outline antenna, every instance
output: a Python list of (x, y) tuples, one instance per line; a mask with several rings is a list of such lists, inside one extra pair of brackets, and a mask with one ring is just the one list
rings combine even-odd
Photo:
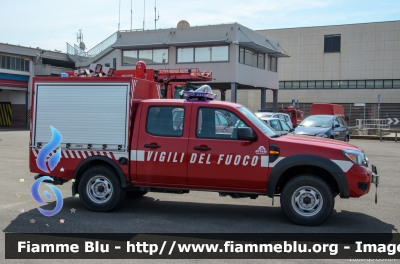
[(159, 14), (158, 12), (158, 17), (156, 17), (156, 0), (155, 1), (155, 10), (154, 8), (155, 14), (155, 21), (154, 19), (155, 23), (155, 30), (156, 28), (156, 23), (159, 19)]
[(133, 15), (132, 10), (132, 0), (131, 1), (131, 32), (132, 30), (132, 13)]
[(79, 43), (79, 47), (83, 52), (86, 48), (86, 47), (83, 41), (83, 35), (81, 31), (83, 30), (81, 29), (79, 29), (79, 33), (77, 33), (77, 42)]
[(120, 31), (120, 14), (121, 4), (121, 0), (119, 0), (119, 20), (118, 27), (118, 31)]
[(145, 28), (145, 0), (144, 1), (144, 11), (143, 24), (143, 32)]

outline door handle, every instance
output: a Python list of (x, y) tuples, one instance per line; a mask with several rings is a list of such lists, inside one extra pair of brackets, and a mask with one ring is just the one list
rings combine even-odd
[(206, 146), (194, 146), (194, 150), (207, 150), (205, 151), (210, 150), (212, 149)]
[(155, 144), (144, 144), (144, 147), (147, 148), (159, 148), (162, 146)]

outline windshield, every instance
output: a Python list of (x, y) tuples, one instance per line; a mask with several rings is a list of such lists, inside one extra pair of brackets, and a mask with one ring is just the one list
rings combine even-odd
[(332, 127), (332, 117), (326, 116), (309, 116), (300, 123), (299, 126), (310, 127), (322, 127), (326, 128), (328, 127)]
[(249, 110), (245, 107), (243, 106), (236, 108), (244, 115), (256, 126), (266, 135), (270, 137), (275, 137), (280, 135), (273, 130), (266, 124), (255, 115)]

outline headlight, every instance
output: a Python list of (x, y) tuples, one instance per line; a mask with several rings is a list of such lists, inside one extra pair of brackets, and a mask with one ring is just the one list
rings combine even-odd
[(365, 154), (362, 152), (355, 150), (342, 150), (343, 154), (351, 161), (355, 164), (368, 167), (368, 158), (366, 158)]
[(320, 133), (322, 134), (316, 134), (316, 137), (322, 137), (327, 138), (327, 135), (324, 133)]

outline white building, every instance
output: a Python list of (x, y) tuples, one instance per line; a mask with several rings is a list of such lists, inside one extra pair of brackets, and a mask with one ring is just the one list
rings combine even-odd
[[(288, 106), (294, 100), (299, 101), (299, 108), (307, 114), (311, 104), (317, 102), (336, 103), (344, 105), (348, 115), (351, 115), (351, 125), (355, 124), (355, 118), (363, 119), (364, 106), (353, 106), (366, 103), (366, 119), (373, 119), (378, 118), (400, 118), (400, 21), (381, 22), (344, 25), (263, 30), (258, 32), (278, 40), (281, 47), (289, 54), (291, 58), (279, 59), (278, 68), (280, 83), (278, 100), (280, 105)], [(378, 111), (378, 98), (380, 98), (380, 111)], [(266, 106), (271, 108), (271, 103)], [(266, 100), (271, 102), (270, 98)]]

